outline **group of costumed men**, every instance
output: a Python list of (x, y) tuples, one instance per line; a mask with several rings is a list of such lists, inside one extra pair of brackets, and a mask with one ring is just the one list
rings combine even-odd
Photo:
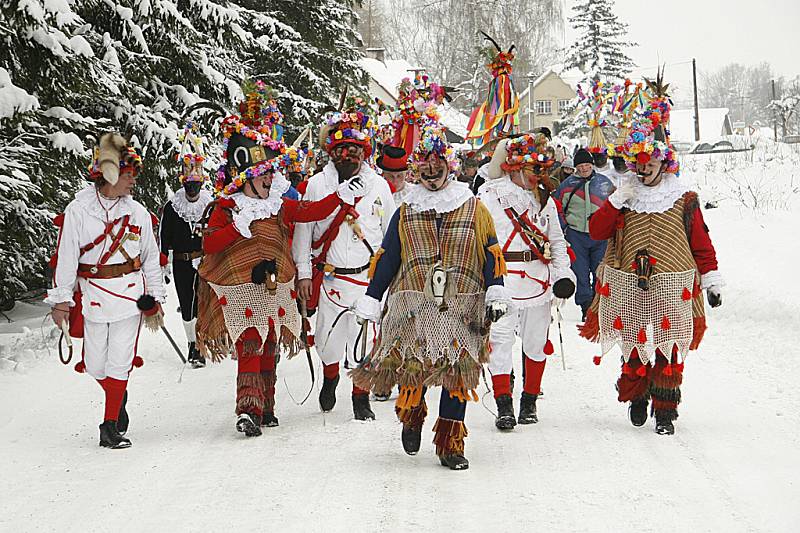
[[(203, 188), (205, 149), (196, 125), (189, 122), (180, 139), (181, 187), (164, 207), (157, 239), (153, 216), (130, 196), (143, 160), (124, 138), (114, 132), (101, 137), (88, 174), (92, 184), (79, 192), (56, 222), (60, 229), (47, 304), (67, 337), (83, 337), (82, 356), (75, 368), (97, 379), (106, 396), (99, 445), (112, 448), (129, 447), (126, 383), (133, 368), (142, 364), (137, 348), (142, 322), (159, 329), (166, 297), (162, 267), (171, 268), (187, 338), (189, 362), (197, 368), (233, 355), (237, 362), (235, 428), (250, 438), (279, 423), (275, 413), (276, 365), (281, 356), (292, 357), (313, 344), (323, 364), (319, 403), (322, 412), (333, 410), (343, 365), (352, 380), (352, 410), (357, 421), (375, 419), (369, 396), (384, 400), (397, 391), (395, 411), (402, 425), (401, 442), (408, 455), (418, 453), (427, 410), (426, 389), (441, 386), (438, 417), (433, 427), (435, 449), (442, 465), (454, 470), (465, 470), (466, 404), (474, 399), (485, 364), (488, 368), (497, 408), (496, 427), (501, 430), (538, 422), (537, 404), (547, 357), (554, 352), (549, 336), (552, 306), (574, 294), (576, 281), (549, 175), (552, 165), (545, 134), (505, 132), (506, 110), (482, 110), (474, 124), (480, 135), (501, 132), (477, 196), (455, 177), (459, 162), (435, 110), (445, 90), (425, 80), (408, 93), (419, 113), (401, 115), (392, 140), (374, 150), (375, 123), (368, 107), (359, 99), (328, 115), (318, 138), (330, 160), (302, 186), (302, 201), (284, 175), (303, 158), (303, 151), (285, 144), (282, 117), (272, 92), (262, 84), (249, 85), (237, 113), (222, 119), (222, 159), (212, 193)], [(624, 362), (616, 388), (634, 426), (645, 424), (651, 404), (658, 434), (674, 433), (685, 355), (700, 344), (705, 328), (703, 288), (712, 307), (720, 304), (722, 280), (696, 195), (681, 177), (668, 134), (669, 102), (659, 79), (646, 109), (633, 122), (616, 152), (632, 171), (588, 221), (591, 238), (609, 241), (580, 335), (602, 343), (603, 354), (620, 345)], [(512, 53), (497, 49), (491, 82), (508, 91)], [(522, 345), (522, 389), (517, 416), (513, 410), (513, 347), (518, 336)]]

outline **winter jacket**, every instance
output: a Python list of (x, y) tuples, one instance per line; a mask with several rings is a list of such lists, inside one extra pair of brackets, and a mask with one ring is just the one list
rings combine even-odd
[(561, 203), (567, 225), (574, 230), (585, 233), (589, 233), (589, 219), (593, 213), (599, 209), (608, 197), (615, 189), (612, 183), (606, 176), (593, 171), (592, 175), (588, 178), (581, 178), (576, 173), (562, 181), (552, 196)]

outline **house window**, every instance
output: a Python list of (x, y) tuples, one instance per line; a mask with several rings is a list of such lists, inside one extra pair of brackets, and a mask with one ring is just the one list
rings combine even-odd
[(558, 100), (558, 109), (559, 115), (563, 115), (567, 110), (570, 102), (570, 100)]
[(535, 110), (536, 108), (536, 114), (541, 115), (550, 115), (552, 112), (552, 102), (549, 100), (537, 100)]

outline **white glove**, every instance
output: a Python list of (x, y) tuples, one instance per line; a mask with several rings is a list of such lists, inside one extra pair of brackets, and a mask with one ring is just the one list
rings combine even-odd
[(342, 201), (350, 205), (354, 205), (356, 199), (365, 195), (366, 189), (364, 181), (361, 177), (355, 176), (344, 182), (339, 184), (336, 192)]
[(376, 323), (380, 322), (381, 310), (382, 306), (380, 301), (364, 293), (356, 302), (353, 309), (356, 319), (359, 324), (362, 324), (366, 321), (370, 321)]
[(636, 190), (634, 184), (629, 180), (623, 180), (620, 185), (608, 198), (609, 202), (617, 209), (621, 209), (625, 203), (636, 195)]
[(721, 286), (713, 285), (707, 288), (707, 298), (709, 305), (713, 308), (719, 307), (722, 303), (721, 294)]
[(172, 265), (171, 261), (168, 261), (166, 265), (162, 267), (162, 271), (163, 279), (165, 284), (169, 284), (173, 276)]
[(511, 306), (511, 296), (507, 288), (501, 285), (493, 285), (488, 287), (485, 295), (486, 307), (486, 318), (492, 322), (496, 322), (503, 316), (508, 313)]
[(250, 225), (254, 219), (254, 212), (245, 210), (233, 215), (233, 223), (238, 232), (244, 237), (250, 239), (252, 236), (250, 229)]

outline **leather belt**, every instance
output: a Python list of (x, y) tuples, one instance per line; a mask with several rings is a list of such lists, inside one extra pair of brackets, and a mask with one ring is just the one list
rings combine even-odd
[(516, 262), (514, 263), (523, 262), (530, 262), (538, 260), (538, 258), (533, 252), (529, 250), (523, 251), (508, 251), (503, 253), (504, 258), (506, 262)]
[(192, 251), (194, 252), (177, 253), (173, 252), (173, 260), (187, 261), (191, 261), (195, 259), (203, 257), (204, 254), (202, 250)]
[(332, 265), (319, 263), (316, 266), (318, 270), (328, 273), (332, 272), (339, 275), (351, 275), (358, 274), (365, 271), (369, 269), (371, 263), (368, 263), (360, 267), (352, 268), (345, 268), (333, 267)]
[(107, 279), (118, 278), (133, 272), (139, 271), (141, 267), (141, 260), (138, 256), (124, 263), (109, 265), (96, 265), (79, 263), (78, 268), (78, 276), (87, 279)]

